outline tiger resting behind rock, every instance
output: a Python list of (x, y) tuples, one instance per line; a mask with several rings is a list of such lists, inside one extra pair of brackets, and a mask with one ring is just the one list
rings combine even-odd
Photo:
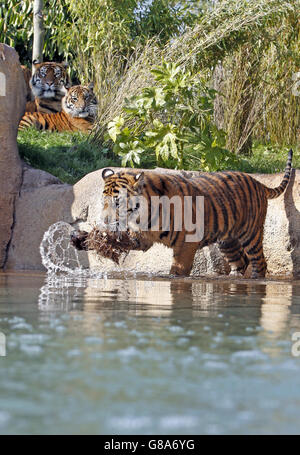
[(67, 89), (67, 93), (62, 100), (62, 112), (50, 114), (46, 114), (38, 112), (32, 113), (25, 113), (19, 124), (19, 130), (21, 130), (29, 127), (33, 127), (39, 130), (60, 131), (77, 131), (88, 132), (92, 129), (97, 113), (98, 102), (93, 90), (93, 83), (88, 86), (77, 85)]

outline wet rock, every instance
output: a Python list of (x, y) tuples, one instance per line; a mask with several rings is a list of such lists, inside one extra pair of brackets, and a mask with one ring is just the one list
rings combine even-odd
[(73, 186), (64, 184), (57, 178), (46, 172), (24, 165), (23, 170), (23, 182), (19, 196), (16, 201), (15, 208), (15, 220), (13, 232), (5, 268), (11, 270), (43, 270), (39, 248), (44, 232), (48, 229), (50, 225), (60, 220), (72, 223), (71, 209), (73, 201)]

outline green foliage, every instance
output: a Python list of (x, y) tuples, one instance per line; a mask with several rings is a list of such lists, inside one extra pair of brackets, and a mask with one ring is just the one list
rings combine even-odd
[[(116, 156), (111, 156), (107, 149), (101, 149), (89, 141), (87, 136), (81, 133), (70, 133), (42, 132), (32, 129), (20, 131), (18, 137), (18, 143), (21, 157), (27, 163), (36, 168), (44, 170), (54, 175), (64, 182), (74, 184), (88, 173), (96, 170), (102, 168), (114, 166), (120, 166), (120, 159)], [(275, 147), (269, 144), (254, 143), (252, 156), (240, 158), (233, 163), (223, 162), (223, 169), (239, 170), (251, 173), (270, 173), (281, 172), (284, 170), (289, 147)], [(155, 165), (155, 157), (144, 154), (141, 154), (141, 168), (153, 168)], [(293, 164), (293, 168), (300, 168), (300, 147), (294, 149)], [(192, 161), (191, 159), (187, 168), (191, 170), (199, 170), (199, 160)]]
[(147, 1), (140, 1), (135, 11), (135, 19), (131, 25), (132, 34), (133, 38), (137, 38), (141, 41), (145, 41), (154, 37), (158, 37), (160, 44), (166, 44), (170, 38), (178, 35), (189, 26), (195, 23), (199, 18), (202, 13), (202, 2), (198, 0), (154, 0), (151, 2)]
[(225, 137), (223, 132), (217, 129), (213, 122), (213, 105), (215, 97), (215, 90), (208, 88), (203, 79), (188, 72), (183, 72), (179, 66), (173, 63), (164, 62), (162, 65), (151, 70), (156, 86), (144, 88), (140, 94), (126, 100), (122, 115), (117, 117), (108, 124), (108, 135), (114, 143), (113, 151), (122, 158), (122, 166), (140, 164), (142, 154), (155, 155), (157, 163), (179, 168), (188, 167), (193, 160), (197, 160), (200, 168), (204, 170), (221, 170), (223, 163), (234, 164), (236, 158), (224, 148)]
[[(2, 0), (0, 7), (0, 41), (15, 48), (19, 54), (21, 62), (30, 66), (32, 59), (33, 25), (33, 0)], [(44, 48), (44, 60), (62, 60), (67, 56), (68, 52), (59, 37), (59, 29), (63, 28), (68, 21), (69, 15), (66, 0), (48, 0), (44, 2), (44, 27), (45, 31)]]
[[(265, 144), (254, 142), (253, 147), (253, 152), (251, 157), (241, 157), (239, 160), (237, 170), (249, 173), (263, 173), (272, 174), (284, 171), (286, 164), (289, 149), (293, 146), (289, 145), (283, 147), (275, 146), (269, 143)], [(299, 147), (293, 147), (293, 159), (292, 166), (295, 170), (300, 168), (300, 148)]]
[(33, 167), (44, 170), (54, 175), (64, 182), (74, 184), (88, 173), (104, 167), (115, 166), (121, 165), (117, 157), (111, 157), (107, 149), (100, 149), (97, 145), (90, 142), (87, 136), (81, 133), (69, 133), (41, 132), (31, 128), (19, 132), (18, 137), (18, 145), (21, 158), (27, 163)]
[[(103, 131), (107, 131), (107, 124), (115, 142), (115, 150), (125, 164), (149, 167), (157, 165), (193, 169), (221, 169), (235, 166), (232, 157), (224, 148), (224, 134), (213, 125), (212, 105), (221, 107), (214, 112), (219, 126), (226, 130), (226, 148), (237, 153), (242, 152), (256, 140), (283, 146), (296, 143), (300, 125), (300, 97), (294, 96), (292, 90), (293, 74), (299, 71), (299, 0), (162, 0), (44, 0), (45, 37), (44, 60), (69, 61), (74, 83), (94, 81), (99, 101), (99, 114), (96, 135), (99, 143), (103, 144)], [(0, 6), (0, 41), (16, 47), (22, 63), (30, 63), (32, 48), (32, 0), (3, 0)], [(160, 77), (155, 70), (162, 60), (174, 62), (173, 72), (180, 66), (181, 70), (174, 76), (175, 86), (171, 87), (172, 75)], [(220, 84), (215, 84), (214, 73), (217, 62), (221, 66), (224, 77)], [(222, 93), (222, 98), (207, 90), (212, 86)], [(34, 163), (34, 154), (27, 149), (27, 154)], [(201, 70), (202, 80), (196, 75)], [(179, 81), (184, 74), (187, 79)]]

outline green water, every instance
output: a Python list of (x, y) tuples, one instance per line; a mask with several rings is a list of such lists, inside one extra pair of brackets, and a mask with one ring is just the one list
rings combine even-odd
[(37, 275), (2, 275), (0, 277), (0, 331), (6, 335), (6, 357), (0, 357), (0, 434), (59, 434), (63, 433), (96, 434), (262, 434), (300, 433), (300, 358), (292, 355), (292, 334), (300, 330), (300, 282), (267, 281), (263, 282), (196, 279), (177, 280), (141, 278), (89, 279), (77, 277), (50, 279)]

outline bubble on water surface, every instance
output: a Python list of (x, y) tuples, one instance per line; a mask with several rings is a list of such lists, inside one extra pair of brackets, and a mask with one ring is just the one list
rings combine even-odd
[(266, 360), (268, 359), (268, 355), (261, 352), (262, 351), (256, 350), (242, 350), (244, 351), (240, 351), (234, 352), (231, 356), (232, 360), (235, 361), (243, 361), (241, 362), (248, 361), (256, 361)]
[(36, 333), (37, 334), (22, 334), (18, 336), (18, 339), (20, 343), (33, 344), (40, 343), (38, 344), (44, 343), (49, 340), (50, 337), (48, 335), (44, 334), (40, 334)]
[(180, 346), (186, 345), (190, 340), (188, 340), (190, 339), (185, 337), (181, 337), (177, 340), (176, 344)]
[(13, 318), (9, 318), (8, 321), (8, 323), (13, 324), (15, 324), (25, 322), (25, 319), (21, 317), (14, 316)]
[(77, 357), (81, 355), (82, 354), (80, 350), (78, 349), (73, 349), (71, 350), (70, 350), (67, 352), (67, 356), (70, 357)]
[(149, 417), (138, 416), (140, 417), (121, 417), (111, 418), (110, 421), (112, 428), (118, 428), (126, 430), (136, 430), (144, 428), (151, 425), (152, 421)]
[(100, 344), (104, 341), (100, 338), (98, 337), (88, 336), (90, 337), (86, 337), (84, 341), (86, 342), (84, 343), (91, 344)]
[(43, 348), (42, 347), (37, 345), (21, 344), (20, 346), (20, 350), (26, 354), (30, 356), (38, 355), (42, 353), (43, 352)]
[(179, 326), (177, 326), (173, 325), (175, 326), (171, 326), (167, 329), (171, 332), (176, 333), (183, 331), (183, 328)]
[(29, 324), (25, 322), (22, 322), (12, 325), (11, 329), (14, 330), (23, 330), (21, 329), (26, 330), (32, 330), (32, 326)]
[(192, 427), (198, 426), (199, 424), (199, 420), (197, 417), (186, 415), (173, 415), (175, 416), (170, 416), (162, 417), (160, 420), (160, 426), (164, 428), (171, 429), (181, 429), (186, 428), (190, 429)]
[(213, 361), (206, 361), (203, 366), (205, 368), (203, 369), (214, 370), (225, 370), (229, 367), (228, 366), (227, 364), (223, 362)]
[(136, 347), (132, 346), (129, 347), (121, 350), (120, 350), (117, 352), (118, 356), (122, 357), (124, 359), (129, 359), (133, 357), (141, 357), (142, 354), (141, 353)]

